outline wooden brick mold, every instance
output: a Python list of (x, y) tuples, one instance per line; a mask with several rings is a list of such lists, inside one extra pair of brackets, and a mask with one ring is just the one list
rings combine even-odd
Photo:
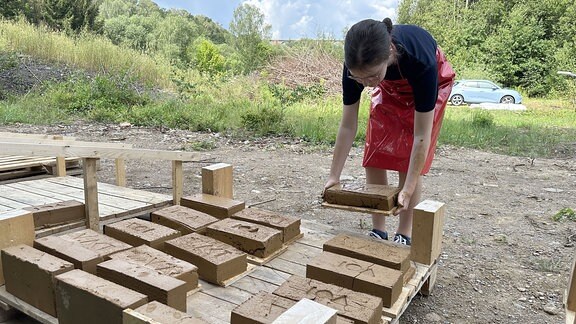
[(323, 244), (323, 250), (329, 252), (369, 262), (394, 269), (399, 270), (404, 274), (410, 266), (410, 247), (396, 244), (386, 241), (353, 234), (339, 234)]
[(150, 302), (155, 300), (181, 311), (186, 311), (186, 303), (187, 291), (186, 282), (160, 273), (153, 269), (119, 259), (112, 259), (98, 264), (97, 269), (98, 276), (133, 290), (147, 295)]
[(437, 259), (441, 252), (443, 228), (444, 222), (445, 204), (440, 202), (430, 200), (426, 200), (419, 203), (414, 209), (411, 248), (411, 257), (413, 261), (428, 265), (432, 265)]
[(147, 296), (107, 280), (78, 269), (76, 269), (57, 276), (56, 277), (56, 301), (59, 324), (100, 324), (104, 323), (109, 324), (122, 324), (122, 318), (123, 310), (127, 308), (135, 309), (147, 303)]
[(90, 229), (73, 232), (59, 237), (73, 243), (78, 243), (84, 247), (96, 253), (103, 258), (107, 259), (109, 255), (132, 248), (132, 246), (128, 244), (113, 238)]
[(281, 232), (275, 229), (271, 228), (265, 226), (233, 219), (224, 219), (207, 227), (206, 231), (206, 235), (235, 247), (240, 250), (260, 258), (265, 258), (281, 248), (282, 247)]
[[(32, 212), (21, 210), (12, 210), (5, 212), (0, 212), (0, 249), (21, 244), (32, 246), (35, 236), (33, 217)], [(4, 278), (2, 268), (2, 262), (0, 262), (0, 285), (4, 284)]]
[(144, 244), (159, 250), (163, 250), (165, 241), (181, 236), (179, 231), (148, 221), (136, 218), (132, 218), (104, 226), (104, 232), (105, 234), (133, 246), (138, 246)]
[(283, 313), (296, 304), (296, 301), (266, 292), (260, 292), (235, 308), (231, 314), (231, 324), (246, 324), (251, 323), (266, 324), (271, 323)]
[(401, 188), (386, 185), (366, 184), (359, 185), (357, 184), (338, 184), (327, 189), (324, 193), (324, 200), (328, 203), (338, 205), (351, 206), (382, 210), (392, 210), (396, 205), (395, 201)]
[(55, 276), (73, 270), (74, 266), (70, 263), (49, 254), (36, 249), (27, 245), (20, 244), (16, 246), (6, 248), (2, 250), (1, 255), (2, 261), (4, 265), (5, 284), (7, 292), (50, 315), (57, 316), (54, 292), (55, 280)]
[(216, 196), (208, 194), (197, 194), (181, 198), (180, 205), (200, 211), (221, 219), (230, 217), (231, 215), (244, 209), (246, 204), (242, 201), (239, 201), (228, 198)]
[(180, 231), (182, 235), (193, 233), (203, 233), (208, 225), (218, 221), (219, 219), (205, 213), (187, 207), (176, 205), (169, 207), (151, 213), (151, 220), (155, 223)]
[(306, 298), (337, 310), (339, 311), (338, 315), (346, 319), (352, 320), (356, 323), (362, 323), (377, 324), (381, 323), (382, 309), (383, 307), (381, 298), (367, 294), (353, 291), (345, 288), (311, 279), (293, 275), (272, 293), (276, 295), (281, 296), (296, 301)]
[(48, 236), (34, 240), (34, 247), (40, 250), (72, 263), (76, 269), (80, 269), (93, 274), (96, 274), (96, 265), (105, 260), (102, 256), (95, 252), (83, 246), (79, 242), (69, 241), (58, 236)]
[(333, 284), (356, 291), (374, 295), (382, 298), (384, 307), (391, 307), (397, 299), (402, 290), (403, 282), (403, 275), (401, 271), (388, 268), (368, 262), (327, 252), (323, 252), (308, 263), (306, 269), (306, 277), (328, 283)]
[(283, 243), (289, 242), (300, 234), (300, 218), (293, 217), (257, 208), (247, 208), (233, 215), (232, 218), (248, 222), (259, 224), (279, 230), (281, 233), (281, 239)]
[(75, 200), (73, 200), (28, 207), (22, 209), (32, 212), (34, 220), (34, 224), (36, 228), (41, 228), (47, 225), (50, 225), (66, 223), (74, 221), (80, 221), (85, 219), (85, 205), (82, 203)]
[(110, 258), (123, 260), (132, 263), (147, 267), (163, 274), (186, 282), (186, 287), (187, 291), (193, 290), (198, 288), (198, 268), (194, 265), (188, 262), (181, 260), (161, 251), (157, 250), (146, 245), (142, 245), (137, 247), (110, 255)]
[(195, 233), (193, 233), (165, 242), (166, 253), (167, 253), (179, 259), (192, 263), (198, 267), (198, 273), (199, 277), (209, 282), (224, 286), (225, 281), (242, 273), (247, 270), (247, 254), (234, 247), (220, 241)]
[(184, 312), (179, 311), (173, 308), (153, 300), (152, 302), (139, 307), (135, 310), (129, 309), (124, 310), (123, 319), (123, 324), (206, 324), (206, 322), (200, 319), (196, 319)]

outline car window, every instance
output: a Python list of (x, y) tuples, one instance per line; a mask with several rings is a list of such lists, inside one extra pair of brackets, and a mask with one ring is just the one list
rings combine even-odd
[(480, 88), (486, 88), (491, 89), (497, 86), (489, 82), (478, 82)]
[(477, 87), (477, 82), (472, 81), (468, 81), (463, 84), (463, 85), (467, 87)]

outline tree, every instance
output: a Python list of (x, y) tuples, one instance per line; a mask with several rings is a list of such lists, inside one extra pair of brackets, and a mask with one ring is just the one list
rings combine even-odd
[(264, 23), (264, 16), (257, 7), (247, 4), (243, 4), (236, 8), (233, 14), (233, 18), (230, 24), (230, 31), (234, 38), (233, 40), (234, 46), (238, 53), (243, 67), (243, 72), (247, 73), (261, 67), (269, 57), (272, 50), (268, 42), (264, 41), (270, 39), (271, 26)]
[(190, 60), (194, 62), (195, 66), (201, 73), (205, 73), (211, 75), (215, 75), (223, 73), (225, 71), (226, 61), (224, 57), (220, 52), (216, 45), (209, 40), (203, 37), (198, 37), (189, 50), (190, 56), (194, 57)]

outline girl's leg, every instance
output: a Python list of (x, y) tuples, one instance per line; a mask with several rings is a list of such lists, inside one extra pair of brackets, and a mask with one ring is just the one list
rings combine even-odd
[[(387, 171), (384, 169), (365, 167), (366, 177), (366, 183), (371, 184), (388, 185)], [(373, 229), (376, 229), (385, 232), (385, 216), (378, 214), (372, 214)]]
[[(397, 231), (397, 233), (411, 238), (412, 228), (413, 211), (415, 206), (419, 203), (421, 199), (422, 187), (422, 176), (419, 176), (417, 184), (415, 190), (412, 195), (410, 201), (408, 209), (400, 213), (399, 224)], [(402, 188), (404, 184), (406, 177), (406, 173), (399, 172), (399, 187)]]

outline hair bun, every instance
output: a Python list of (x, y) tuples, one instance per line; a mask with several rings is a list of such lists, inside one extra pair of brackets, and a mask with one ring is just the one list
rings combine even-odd
[(388, 18), (383, 19), (383, 21), (382, 21), (386, 26), (387, 29), (389, 33), (391, 33), (393, 28), (393, 24), (390, 18), (386, 17)]

